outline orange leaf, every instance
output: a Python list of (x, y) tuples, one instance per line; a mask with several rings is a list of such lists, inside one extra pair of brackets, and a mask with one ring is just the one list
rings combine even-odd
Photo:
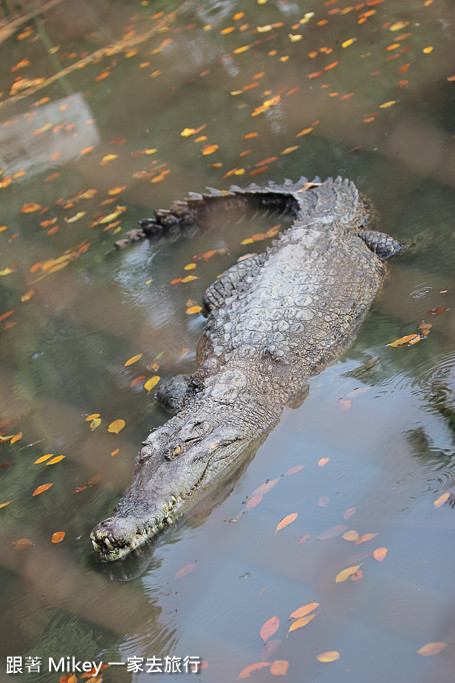
[(318, 466), (322, 467), (326, 465), (329, 461), (330, 460), (329, 457), (323, 457), (325, 458), (320, 458), (318, 461)]
[(436, 307), (438, 308), (434, 308), (428, 311), (427, 314), (435, 315), (445, 311), (450, 310), (448, 307)]
[(356, 544), (358, 544), (366, 542), (372, 539), (378, 535), (377, 533), (366, 533), (356, 540)]
[(280, 624), (280, 620), (277, 616), (273, 616), (273, 617), (266, 621), (262, 626), (260, 630), (260, 637), (266, 642), (271, 636), (275, 634), (278, 629)]
[(316, 615), (315, 614), (311, 614), (304, 617), (296, 619), (291, 625), (288, 631), (288, 633), (293, 632), (291, 631), (296, 630), (306, 625), (311, 622)]
[(418, 343), (416, 342), (421, 340), (420, 339), (420, 335), (412, 334), (403, 337), (394, 341), (394, 342), (387, 344), (387, 346), (395, 347), (402, 346), (408, 344)]
[(46, 462), (46, 466), (55, 464), (59, 462), (65, 458), (65, 456), (63, 455), (59, 455)]
[(347, 509), (343, 514), (343, 518), (346, 519), (347, 519), (353, 515), (356, 511), (356, 507), (354, 506), (352, 507)]
[(318, 500), (318, 506), (322, 507), (326, 507), (330, 502), (330, 498), (325, 496), (321, 496)]
[(213, 153), (220, 148), (219, 147), (217, 144), (213, 144), (211, 145), (207, 145), (202, 148), (202, 155), (209, 155)]
[(437, 508), (441, 507), (449, 498), (452, 494), (450, 492), (446, 492), (440, 496), (435, 500), (433, 504)]
[(15, 435), (11, 438), (10, 443), (12, 444), (21, 439), (22, 435), (22, 432), (19, 433)]
[(302, 467), (304, 466), (298, 465), (291, 468), (286, 472), (285, 471), (285, 476), (292, 475), (304, 468)]
[(360, 568), (361, 564), (357, 565), (355, 565), (347, 568), (338, 573), (335, 579), (335, 582), (338, 583), (346, 581), (349, 577), (353, 575)]
[(434, 642), (430, 642), (421, 647), (416, 653), (425, 656), (430, 656), (438, 654), (445, 649), (446, 645), (445, 643), (437, 641)]
[(126, 367), (137, 362), (137, 361), (141, 359), (143, 354), (141, 353), (130, 358), (124, 363), (124, 367)]
[(302, 606), (296, 610), (291, 613), (289, 618), (296, 619), (301, 618), (305, 616), (314, 610), (318, 607), (319, 607), (319, 603), (315, 602), (313, 602)]
[(359, 533), (355, 530), (350, 530), (345, 533), (342, 536), (343, 539), (349, 541), (357, 541), (359, 537)]
[(276, 660), (271, 664), (270, 671), (271, 674), (277, 676), (281, 675), (282, 676), (286, 675), (290, 663), (286, 660)]
[(185, 277), (181, 280), (184, 284), (185, 283), (198, 279), (200, 279), (198, 277), (193, 275), (190, 275)]
[(196, 264), (194, 263), (190, 263), (185, 266), (184, 267), (185, 270), (191, 270), (196, 268)]
[(41, 485), (35, 489), (35, 490), (32, 495), (32, 497), (39, 495), (47, 490), (54, 485), (52, 484), (54, 483), (47, 483), (42, 485)]
[(117, 434), (123, 429), (125, 425), (125, 421), (121, 419), (118, 419), (114, 421), (109, 425), (108, 430), (110, 433), (114, 433)]
[(91, 422), (92, 420), (100, 417), (100, 414), (91, 414), (85, 418), (85, 421)]
[(186, 309), (186, 314), (190, 315), (192, 314), (199, 313), (202, 309), (202, 307), (198, 305), (194, 305), (196, 306), (192, 306)]
[(101, 478), (101, 475), (98, 473), (94, 475), (87, 481), (87, 485), (89, 486), (92, 486), (98, 484)]
[(41, 209), (43, 207), (39, 204), (35, 203), (26, 203), (28, 204), (24, 204), (20, 210), (21, 213), (29, 213), (37, 211)]
[(47, 460), (52, 457), (53, 457), (53, 454), (46, 454), (37, 459), (35, 462), (34, 460), (34, 464), (39, 464)]
[(84, 155), (90, 152), (94, 149), (94, 146), (91, 146), (84, 148), (80, 151), (80, 155)]
[(7, 318), (14, 313), (14, 310), (10, 310), (5, 313), (0, 315), (0, 322), (1, 322)]
[(382, 562), (385, 558), (389, 550), (385, 547), (377, 547), (373, 552), (373, 556), (377, 561)]
[(321, 662), (332, 662), (338, 660), (340, 657), (340, 653), (337, 651), (326, 651), (317, 655), (317, 660)]
[(118, 448), (114, 450), (109, 454), (112, 456), (114, 456), (118, 454), (119, 453), (119, 449)]
[(252, 495), (248, 500), (245, 506), (247, 510), (251, 510), (255, 507), (262, 501), (263, 497), (262, 495)]
[(60, 532), (55, 532), (52, 536), (51, 542), (55, 544), (57, 544), (61, 542), (64, 538), (65, 536), (65, 532), (63, 531), (58, 531)]
[(196, 568), (197, 564), (195, 562), (189, 564), (178, 570), (174, 576), (174, 579), (179, 579), (185, 576), (190, 573)]
[(275, 532), (276, 533), (280, 530), (292, 523), (298, 517), (298, 513), (291, 513), (282, 519), (277, 526)]
[(14, 499), (11, 500), (0, 504), (0, 508), (6, 507), (8, 505), (12, 502), (13, 502)]
[(242, 670), (238, 676), (237, 679), (242, 679), (250, 676), (252, 672), (259, 670), (266, 667), (271, 666), (270, 662), (258, 662), (249, 665)]

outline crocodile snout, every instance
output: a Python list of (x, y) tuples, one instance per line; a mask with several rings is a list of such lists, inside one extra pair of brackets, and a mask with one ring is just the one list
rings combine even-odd
[(137, 546), (136, 537), (141, 535), (138, 529), (136, 520), (129, 518), (112, 516), (101, 522), (93, 529), (90, 536), (95, 549), (105, 555), (114, 555), (121, 556), (122, 550), (126, 551)]

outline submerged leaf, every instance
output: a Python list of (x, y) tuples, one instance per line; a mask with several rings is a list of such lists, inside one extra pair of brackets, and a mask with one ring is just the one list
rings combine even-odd
[(270, 673), (275, 676), (285, 676), (289, 667), (289, 662), (286, 660), (274, 660), (271, 665), (270, 669)]
[(430, 642), (421, 647), (416, 653), (425, 656), (432, 656), (438, 654), (445, 649), (446, 645), (444, 642), (434, 641), (435, 642)]
[(361, 566), (361, 564), (357, 565), (355, 565), (347, 568), (338, 573), (335, 579), (335, 582), (338, 583), (346, 581), (349, 577), (356, 573)]
[(296, 610), (291, 613), (289, 618), (296, 619), (301, 618), (305, 616), (314, 610), (318, 607), (319, 607), (319, 603), (315, 602), (313, 602), (302, 606)]
[(240, 673), (237, 678), (238, 680), (246, 678), (250, 676), (252, 672), (259, 670), (263, 668), (271, 666), (271, 662), (258, 662), (249, 665), (243, 669)]
[(317, 655), (317, 660), (324, 663), (336, 661), (336, 660), (340, 659), (340, 653), (337, 651), (326, 651)]
[(315, 614), (311, 614), (304, 617), (299, 618), (294, 621), (289, 628), (288, 633), (289, 633), (300, 628), (301, 628), (311, 622), (316, 615)]

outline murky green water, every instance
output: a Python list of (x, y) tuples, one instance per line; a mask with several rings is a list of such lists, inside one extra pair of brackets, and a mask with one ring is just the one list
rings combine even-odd
[[(1, 44), (0, 155), (0, 428), (4, 441), (0, 445), (2, 680), (56, 681), (73, 670), (49, 671), (49, 657), (121, 663), (104, 671), (104, 682), (197, 679), (213, 683), (234, 681), (249, 664), (269, 662), (250, 679), (267, 682), (288, 662), (287, 681), (312, 682), (453, 681), (455, 629), (454, 396), (454, 149), (453, 145), (454, 9), (450, 0), (365, 2), (350, 6), (342, 2), (90, 2), (61, 2), (26, 22)], [(304, 175), (351, 177), (376, 206), (380, 228), (412, 246), (391, 264), (390, 277), (348, 353), (311, 382), (309, 396), (298, 410), (289, 409), (225, 499), (169, 535), (133, 580), (95, 562), (88, 538), (89, 529), (107, 514), (127, 484), (140, 441), (166, 417), (142, 385), (148, 378), (192, 370), (203, 317), (185, 314), (188, 299), (199, 304), (206, 286), (240, 256), (265, 245), (240, 243), (274, 224), (272, 218), (224, 226), (205, 234), (114, 251), (111, 245), (139, 220), (192, 190)], [(205, 666), (198, 674), (147, 673), (146, 658), (199, 657)], [(429, 336), (411, 347), (391, 348), (386, 343), (416, 332), (422, 320), (433, 324)], [(301, 605), (320, 603), (311, 622), (289, 633), (289, 615)], [(255, 507), (245, 503), (262, 483), (278, 479)], [(259, 630), (272, 616), (280, 619), (278, 628), (265, 645)], [(416, 651), (434, 641), (446, 645), (440, 653), (425, 658)], [(7, 657), (22, 657), (22, 672), (7, 674)], [(279, 520), (298, 512), (294, 523), (274, 534)], [(337, 583), (339, 571), (359, 565), (353, 577)], [(49, 454), (65, 456), (53, 465), (34, 461)], [(126, 426), (115, 436), (106, 427), (119, 418)], [(30, 657), (42, 657), (41, 674), (33, 673)], [(195, 254), (222, 249), (209, 259), (193, 261)], [(190, 273), (200, 278), (186, 283), (168, 284)], [(330, 663), (316, 659), (326, 651), (338, 653)], [(134, 658), (144, 658), (143, 671), (132, 672)], [(98, 427), (85, 420), (95, 413), (102, 419)], [(66, 532), (61, 543), (50, 542), (55, 532)], [(32, 493), (44, 483), (53, 485), (37, 496)], [(143, 357), (127, 367), (126, 361), (139, 353)]]

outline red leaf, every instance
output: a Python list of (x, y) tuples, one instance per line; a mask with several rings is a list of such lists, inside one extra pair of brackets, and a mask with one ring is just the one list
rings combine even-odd
[(299, 465), (297, 465), (288, 470), (284, 475), (285, 476), (291, 475), (296, 473), (302, 469), (303, 469), (303, 466)]
[(258, 662), (249, 665), (243, 669), (240, 673), (237, 678), (240, 679), (246, 678), (250, 676), (252, 672), (259, 670), (263, 668), (271, 666), (270, 662)]
[(289, 667), (289, 662), (286, 660), (275, 660), (271, 665), (270, 672), (272, 675), (279, 676), (285, 676)]
[(174, 579), (178, 579), (182, 578), (193, 571), (196, 567), (198, 565), (194, 562), (189, 564), (178, 570), (174, 576)]
[(249, 498), (246, 504), (246, 509), (250, 510), (257, 506), (261, 501), (262, 501), (263, 497), (262, 495), (253, 495), (253, 496)]

